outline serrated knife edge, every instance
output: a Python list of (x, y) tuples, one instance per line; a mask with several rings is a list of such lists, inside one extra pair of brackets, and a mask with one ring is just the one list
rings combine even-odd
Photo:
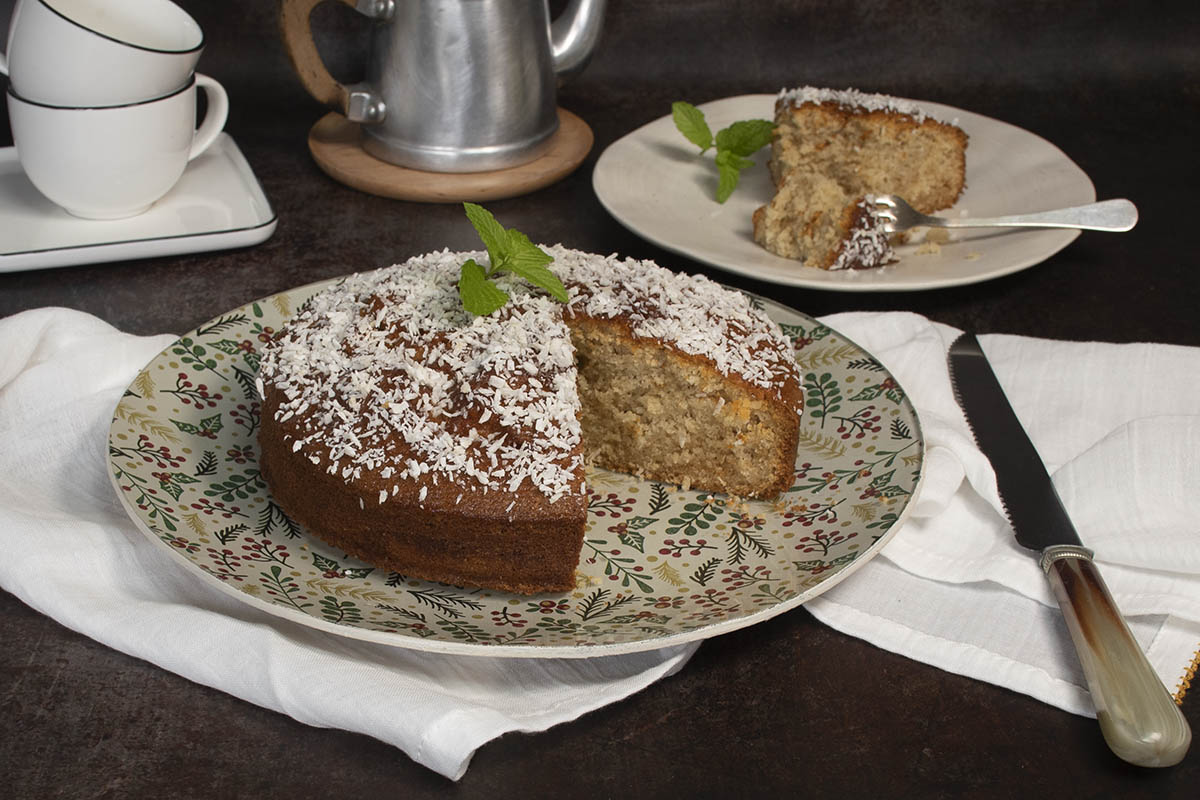
[(1062, 503), (1040, 456), (1016, 415), (975, 336), (964, 334), (951, 345), (949, 353), (950, 377), (955, 396), (975, 440), (991, 463), (995, 472), (999, 496), (1019, 544), (1039, 552), (1056, 545), (1083, 547), (1078, 534)]

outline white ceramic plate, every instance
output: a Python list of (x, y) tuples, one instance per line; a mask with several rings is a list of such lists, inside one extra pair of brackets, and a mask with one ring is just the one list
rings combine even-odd
[(190, 163), (177, 184), (147, 211), (134, 217), (117, 220), (87, 220), (72, 216), (41, 195), (22, 172), (14, 147), (0, 148), (0, 272), (136, 259), (248, 246), (267, 240), (275, 230), (277, 219), (248, 163), (232, 138), (223, 132), (209, 149)]
[[(724, 205), (714, 201), (716, 174), (711, 151), (703, 156), (678, 132), (669, 114), (636, 130), (610, 145), (600, 156), (593, 174), (593, 188), (604, 207), (629, 230), (668, 250), (732, 272), (775, 283), (839, 291), (920, 290), (973, 283), (998, 277), (1035, 265), (1062, 249), (1078, 236), (1079, 230), (985, 229), (955, 231), (937, 253), (921, 253), (918, 243), (898, 247), (898, 262), (880, 269), (828, 272), (770, 254), (754, 242), (751, 217), (755, 209), (771, 200), (773, 187), (766, 168), (767, 149), (755, 155), (756, 165), (743, 172), (740, 184)], [(1023, 129), (977, 114), (934, 103), (913, 101), (933, 117), (956, 123), (968, 134), (966, 189), (955, 206), (941, 215), (992, 216), (1040, 211), (1095, 201), (1095, 190), (1088, 176), (1053, 144)], [(713, 131), (745, 118), (773, 119), (775, 94), (735, 96), (700, 105)]]
[(756, 298), (793, 340), (807, 393), (794, 485), (776, 502), (741, 503), (605, 471), (589, 471), (589, 518), (574, 592), (525, 596), (425, 582), (356, 561), (308, 534), (273, 501), (257, 467), (258, 400), (254, 384), (259, 348), (324, 283), (285, 292), (231, 311), (181, 338), (152, 360), (134, 380), (115, 410), (109, 438), (109, 469), (119, 498), (140, 529), (215, 586), (266, 612), (347, 637), (436, 652), (507, 657), (588, 657), (655, 649), (731, 631), (789, 611), (834, 585), (877, 554), (902, 521), (921, 478), (925, 446), (914, 409), (905, 394), (875, 358), (814, 319)]

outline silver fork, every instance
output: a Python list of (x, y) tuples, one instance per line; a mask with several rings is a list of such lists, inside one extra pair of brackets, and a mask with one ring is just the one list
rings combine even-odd
[(925, 215), (917, 211), (898, 195), (877, 195), (873, 197), (878, 216), (882, 219), (884, 231), (899, 232), (918, 226), (949, 228), (972, 227), (1032, 227), (1069, 228), (1117, 232), (1127, 231), (1133, 228), (1138, 218), (1137, 208), (1127, 199), (1114, 199), (1084, 205), (1034, 213), (988, 218), (949, 218)]

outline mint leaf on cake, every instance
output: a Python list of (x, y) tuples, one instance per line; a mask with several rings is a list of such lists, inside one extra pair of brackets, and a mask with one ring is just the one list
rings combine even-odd
[(464, 203), (464, 208), (468, 218), (477, 232), (489, 255), (489, 259), (495, 264), (510, 247), (507, 231), (495, 218), (492, 214), (481, 206), (471, 203)]
[(462, 265), (458, 288), (459, 294), (465, 309), (474, 315), (481, 316), (489, 315), (503, 306), (508, 302), (509, 296), (488, 278), (484, 269), (473, 259), (469, 259)]
[(547, 267), (554, 259), (535, 244), (523, 233), (515, 229), (506, 229), (482, 206), (468, 202), (463, 204), (467, 217), (475, 228), (488, 253), (490, 267), (486, 269), (471, 258), (462, 265), (458, 286), (459, 294), (465, 309), (478, 316), (489, 315), (508, 303), (509, 296), (495, 284), (492, 278), (500, 273), (508, 272), (545, 291), (561, 303), (569, 300), (561, 280)]

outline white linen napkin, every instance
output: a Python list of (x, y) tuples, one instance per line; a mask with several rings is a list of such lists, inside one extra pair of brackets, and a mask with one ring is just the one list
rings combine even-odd
[[(1003, 511), (991, 465), (977, 448), (951, 390), (945, 353), (959, 331), (910, 313), (841, 313), (821, 320), (875, 355), (897, 379), (917, 409), (927, 448), (925, 477), (909, 517), (881, 553), (847, 580), (805, 605), (816, 617), (832, 627), (890, 650), (950, 671), (1008, 687), (1077, 714), (1096, 716), (1059, 610), (1036, 559), (1016, 543)], [(1200, 349), (1166, 345), (1052, 341), (1007, 335), (983, 335), (979, 340), (1018, 416), (1039, 451), (1085, 545), (1092, 549), (1111, 593), (1168, 690), (1181, 700), (1196, 670), (1200, 644)]]
[(100, 642), (191, 679), (312, 725), (365, 733), (400, 748), (418, 762), (456, 781), (463, 775), (476, 748), (509, 731), (540, 731), (621, 699), (680, 669), (699, 645), (693, 644), (638, 654), (582, 659), (514, 659), (446, 656), (346, 639), (260, 612), (205, 584), (133, 527), (106, 476), (107, 433), (114, 407), (137, 372), (175, 336), (137, 337), (121, 333), (95, 317), (66, 309), (37, 309), (0, 320), (0, 582), (1, 586), (35, 609)]

